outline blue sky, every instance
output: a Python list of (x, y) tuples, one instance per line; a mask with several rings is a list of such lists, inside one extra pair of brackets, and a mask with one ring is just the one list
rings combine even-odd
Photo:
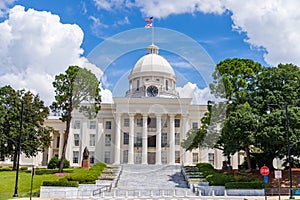
[[(279, 0), (267, 0), (262, 2), (258, 0), (251, 0), (244, 2), (229, 0), (188, 0), (184, 3), (180, 0), (149, 1), (135, 0), (29, 0), (4, 0), (0, 5), (0, 41), (1, 45), (0, 49), (1, 85), (11, 84), (17, 88), (26, 88), (41, 94), (43, 98), (52, 99), (51, 83), (55, 74), (62, 73), (68, 65), (86, 63), (91, 62), (89, 66), (93, 68), (92, 64), (98, 65), (90, 60), (89, 56), (105, 41), (127, 31), (135, 30), (140, 31), (141, 37), (151, 37), (151, 30), (139, 30), (145, 26), (145, 17), (153, 16), (155, 30), (164, 29), (181, 34), (191, 39), (206, 51), (214, 65), (227, 58), (248, 58), (267, 66), (275, 66), (280, 63), (289, 63), (300, 64), (299, 30), (300, 13), (296, 9), (300, 3), (296, 0), (283, 1)], [(171, 52), (166, 47), (161, 50), (161, 54), (171, 63), (177, 73), (179, 90), (182, 96), (205, 99), (205, 81), (201, 80), (206, 74), (195, 75), (196, 66), (191, 66), (190, 61), (180, 55)], [(121, 77), (125, 79), (134, 63), (146, 52), (142, 49), (133, 49), (110, 62), (110, 66), (104, 70), (100, 67), (104, 74), (102, 81), (103, 90), (112, 91), (115, 96), (122, 96), (127, 89), (120, 81)], [(161, 37), (158, 32), (155, 36), (155, 43), (160, 46)]]

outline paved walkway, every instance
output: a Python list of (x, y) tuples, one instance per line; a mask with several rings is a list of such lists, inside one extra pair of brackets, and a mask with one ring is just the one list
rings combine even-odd
[(177, 194), (175, 196), (194, 195), (188, 187), (181, 172), (181, 166), (177, 165), (123, 165), (123, 169), (116, 189), (115, 190), (117, 196), (134, 196), (138, 197), (143, 196), (173, 196), (173, 194)]

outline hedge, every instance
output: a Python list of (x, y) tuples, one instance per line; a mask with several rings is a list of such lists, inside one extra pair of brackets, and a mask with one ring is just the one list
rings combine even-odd
[(103, 163), (100, 162), (95, 164), (89, 169), (83, 170), (75, 173), (73, 174), (69, 174), (68, 176), (64, 177), (64, 180), (71, 181), (77, 181), (81, 184), (94, 184), (95, 182), (101, 174), (104, 169), (105, 169), (106, 165), (107, 164)]
[(264, 182), (262, 181), (254, 181), (252, 182), (229, 182), (225, 184), (225, 188), (228, 189), (260, 189), (264, 188)]
[[(36, 171), (35, 169), (35, 174), (38, 175), (49, 174), (53, 174), (58, 172), (58, 169), (37, 169)], [(71, 169), (64, 169), (63, 171), (67, 173), (71, 173), (75, 170)], [(31, 170), (27, 170), (30, 172), (31, 172)]]
[(78, 187), (79, 183), (76, 181), (43, 181), (42, 186), (53, 186), (68, 187)]
[(6, 168), (0, 168), (0, 171), (12, 171), (12, 168), (4, 167)]
[(226, 183), (235, 181), (235, 180), (233, 175), (217, 173), (213, 173), (215, 174), (211, 174), (207, 176), (206, 175), (206, 179), (209, 183), (209, 185), (214, 186), (224, 186)]

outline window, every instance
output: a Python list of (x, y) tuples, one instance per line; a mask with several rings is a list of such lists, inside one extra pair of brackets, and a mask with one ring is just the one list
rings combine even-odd
[(175, 133), (175, 145), (180, 145), (180, 133)]
[(73, 151), (73, 163), (78, 163), (79, 157), (79, 152), (77, 151)]
[(148, 117), (148, 122), (147, 120), (148, 128), (156, 128), (156, 118), (152, 118)]
[(74, 146), (79, 146), (79, 134), (74, 134)]
[(214, 165), (214, 153), (209, 153), (208, 155), (209, 163), (212, 165)]
[(194, 165), (195, 164), (198, 163), (198, 153), (194, 153), (192, 154), (193, 160)]
[(137, 118), (137, 125), (138, 127), (142, 127), (143, 125), (143, 119), (141, 118)]
[(110, 156), (110, 152), (109, 151), (105, 151), (104, 160), (105, 163), (110, 164), (111, 160)]
[(168, 80), (166, 80), (166, 87), (165, 85), (167, 91), (168, 89)]
[(129, 143), (129, 133), (124, 132), (123, 135), (123, 143), (124, 145), (128, 145)]
[(123, 153), (123, 163), (128, 163), (128, 150), (124, 150)]
[(124, 118), (124, 127), (129, 127), (129, 118)]
[(89, 145), (91, 146), (95, 146), (95, 141), (96, 139), (95, 134), (90, 134), (90, 138)]
[(180, 127), (180, 119), (175, 119), (175, 127)]
[(92, 151), (88, 152), (90, 153), (90, 163), (93, 164), (94, 164), (95, 160), (94, 156), (94, 152)]
[(140, 83), (139, 79), (138, 81), (137, 79), (137, 86), (136, 90), (139, 91)]
[(106, 121), (105, 125), (105, 129), (111, 129), (111, 121)]
[(161, 145), (162, 147), (166, 147), (167, 145), (167, 133), (162, 133), (161, 138)]
[(136, 145), (134, 146), (138, 147), (141, 147), (142, 145), (142, 133), (138, 132), (136, 138)]
[(56, 148), (59, 148), (60, 142), (60, 136), (58, 136), (57, 139), (56, 144)]
[(180, 163), (180, 151), (175, 151), (175, 163)]
[(89, 129), (96, 129), (96, 121), (89, 121)]
[(109, 134), (105, 134), (105, 146), (111, 146), (111, 135)]
[(192, 125), (192, 129), (194, 130), (198, 129), (198, 122), (193, 122)]
[(73, 129), (80, 129), (80, 120), (75, 120), (73, 123)]

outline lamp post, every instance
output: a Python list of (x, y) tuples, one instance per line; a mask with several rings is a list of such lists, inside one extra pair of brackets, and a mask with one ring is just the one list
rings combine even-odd
[[(20, 154), (21, 148), (22, 132), (22, 125), (23, 117), (24, 103), (22, 99), (21, 101), (21, 105), (20, 120), (19, 135), (18, 142), (10, 138), (6, 139), (12, 141), (16, 146), (17, 144), (17, 160), (16, 171), (15, 188), (14, 192), (13, 197), (18, 197), (18, 180), (19, 170)], [(5, 143), (5, 146), (7, 146), (7, 140)]]
[[(290, 140), (289, 127), (289, 121), (288, 102), (285, 102), (285, 129), (287, 137), (288, 154), (289, 172), (289, 176), (290, 186), (289, 191), (290, 189), (290, 195), (289, 199), (294, 199), (293, 195), (293, 191), (292, 174), (292, 164), (290, 152), (291, 148)], [(268, 104), (268, 106), (278, 106), (281, 110), (282, 108), (282, 107), (276, 104)], [(270, 111), (269, 108), (267, 112), (269, 115)]]

